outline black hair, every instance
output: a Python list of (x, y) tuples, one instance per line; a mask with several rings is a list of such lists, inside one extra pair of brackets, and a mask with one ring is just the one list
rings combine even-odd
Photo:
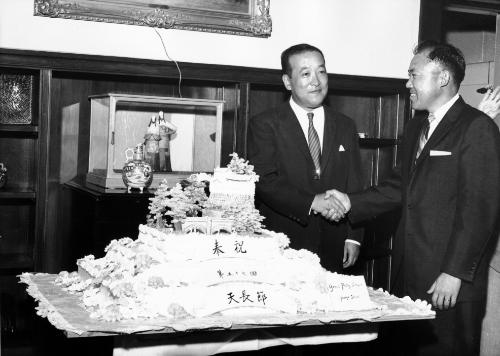
[(298, 44), (290, 47), (283, 51), (281, 55), (281, 60), (282, 74), (286, 74), (290, 76), (292, 71), (289, 60), (291, 56), (302, 53), (307, 52), (316, 52), (320, 53), (324, 61), (324, 56), (321, 50), (313, 46), (308, 44), (302, 43), (303, 44)]
[(428, 40), (420, 43), (416, 46), (413, 52), (414, 55), (424, 53), (422, 52), (429, 51), (427, 57), (432, 61), (439, 63), (443, 67), (450, 72), (453, 79), (458, 87), (464, 79), (466, 65), (463, 53), (457, 48), (449, 44)]

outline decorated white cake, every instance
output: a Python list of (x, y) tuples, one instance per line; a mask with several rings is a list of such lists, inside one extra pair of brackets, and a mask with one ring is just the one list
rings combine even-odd
[(234, 205), (240, 205), (254, 207), (255, 191), (255, 184), (258, 180), (258, 176), (253, 171), (253, 167), (241, 159), (234, 153), (233, 158), (228, 167), (215, 169), (213, 176), (210, 180), (210, 194), (208, 202), (217, 207), (226, 207)]
[(128, 238), (113, 241), (107, 248), (105, 257), (100, 259), (88, 256), (78, 261), (79, 271), (73, 274), (61, 273), (58, 280), (70, 290), (83, 291), (83, 303), (92, 316), (106, 320), (164, 317), (178, 318), (185, 317), (201, 318), (218, 313), (224, 315), (256, 315), (279, 313), (293, 314), (351, 310), (364, 310), (372, 308), (363, 276), (345, 276), (327, 272), (320, 266), (318, 257), (307, 250), (298, 251), (288, 248), (288, 239), (284, 234), (268, 232), (259, 236), (231, 234), (206, 235), (197, 233), (187, 234), (164, 233), (156, 229), (142, 225), (138, 239), (134, 241)]
[[(103, 258), (96, 259), (91, 255), (77, 261), (78, 272), (61, 272), (56, 282), (70, 292), (81, 293), (83, 304), (93, 317), (110, 321), (163, 317), (174, 319), (206, 317), (216, 315), (226, 316), (291, 315), (368, 310), (377, 308), (371, 301), (363, 276), (350, 276), (331, 273), (322, 268), (318, 256), (306, 250), (289, 249), (289, 238), (283, 234), (265, 230), (261, 224), (262, 218), (254, 206), (255, 183), (258, 179), (250, 165), (234, 154), (231, 162), (226, 169), (216, 169), (213, 176), (205, 174), (194, 175), (171, 189), (165, 184), (160, 186), (151, 202), (148, 225), (140, 225), (138, 239), (123, 238), (110, 243)], [(210, 192), (207, 196), (208, 183)]]

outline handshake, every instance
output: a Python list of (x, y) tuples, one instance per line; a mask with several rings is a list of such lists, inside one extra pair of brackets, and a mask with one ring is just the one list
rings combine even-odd
[(351, 208), (351, 204), (348, 195), (339, 191), (334, 189), (328, 190), (325, 193), (317, 194), (314, 199), (311, 206), (312, 211), (316, 213), (321, 214), (324, 218), (328, 220), (337, 222), (344, 218), (347, 213)]

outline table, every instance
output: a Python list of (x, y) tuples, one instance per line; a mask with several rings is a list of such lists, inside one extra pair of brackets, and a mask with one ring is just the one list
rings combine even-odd
[(114, 344), (114, 356), (172, 355), (201, 356), (243, 351), (254, 351), (274, 346), (287, 345), (298, 346), (350, 342), (367, 342), (377, 339), (378, 323), (347, 323), (338, 324), (288, 326), (284, 327), (279, 326), (229, 330), (219, 331), (215, 330), (202, 332), (178, 333), (165, 335), (157, 334), (144, 336), (130, 335), (123, 337), (115, 337)]
[[(68, 338), (104, 336), (113, 336), (115, 340), (115, 356), (126, 356), (169, 353), (192, 355), (208, 355), (225, 352), (256, 350), (267, 347), (285, 344), (298, 345), (343, 342), (366, 342), (377, 338), (378, 323), (387, 321), (431, 319), (436, 315), (426, 302), (416, 302), (403, 298), (398, 298), (380, 290), (369, 289), (370, 297), (378, 307), (370, 310), (300, 315), (268, 315), (260, 317), (244, 317), (230, 319), (218, 316), (200, 319), (174, 320), (163, 318), (114, 322), (105, 322), (91, 318), (88, 312), (81, 306), (78, 295), (70, 294), (53, 283), (58, 275), (25, 273), (20, 276), (21, 282), (27, 284), (27, 291), (38, 303), (37, 314), (48, 319), (52, 325), (64, 332)], [(149, 335), (148, 343), (141, 342), (137, 335)]]

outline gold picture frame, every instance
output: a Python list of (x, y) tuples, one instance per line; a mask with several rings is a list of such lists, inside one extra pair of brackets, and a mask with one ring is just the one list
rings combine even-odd
[(258, 37), (270, 37), (272, 29), (272, 22), (269, 12), (270, 0), (34, 0), (34, 15), (50, 17), (115, 23), (146, 26), (159, 28), (189, 30)]

